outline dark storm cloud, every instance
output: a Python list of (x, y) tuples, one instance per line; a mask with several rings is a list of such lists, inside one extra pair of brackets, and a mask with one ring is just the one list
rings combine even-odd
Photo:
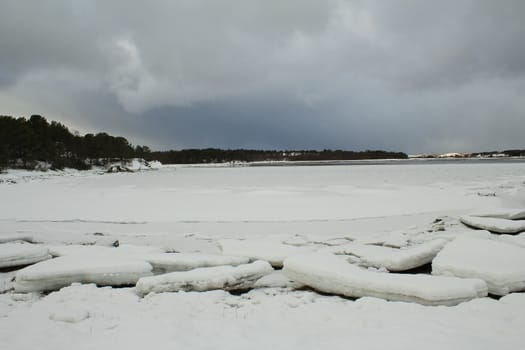
[(152, 133), (166, 144), (170, 139), (179, 143), (179, 147), (189, 147), (258, 148), (268, 148), (279, 149), (336, 147), (337, 143), (330, 141), (331, 130), (322, 119), (317, 117), (317, 113), (301, 105), (292, 105), (287, 101), (250, 100), (242, 103), (217, 102), (201, 104), (190, 107), (171, 107), (158, 109), (148, 112), (149, 121), (154, 123)]
[(84, 131), (106, 130), (155, 147), (350, 148), (354, 149), (381, 148), (411, 152), (471, 150), (524, 147), (520, 130), (525, 129), (525, 46), (522, 42), (525, 35), (525, 2), (517, 0), (495, 1), (447, 1), (433, 2), (410, 0), (384, 1), (300, 0), (278, 1), (106, 1), (84, 0), (32, 2), (0, 0), (0, 114), (23, 115), (41, 113)]

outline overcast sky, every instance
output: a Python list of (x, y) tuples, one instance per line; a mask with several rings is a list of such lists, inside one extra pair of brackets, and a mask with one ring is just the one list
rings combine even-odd
[(383, 149), (410, 153), (497, 150), (525, 147), (525, 0), (428, 0), (363, 1), (301, 0), (157, 0), (56, 0), (36, 1), (0, 0), (0, 114), (18, 116), (41, 114), (52, 120), (60, 121), (81, 133), (105, 131), (126, 137), (134, 144), (146, 144), (155, 149), (202, 147), (281, 149)]

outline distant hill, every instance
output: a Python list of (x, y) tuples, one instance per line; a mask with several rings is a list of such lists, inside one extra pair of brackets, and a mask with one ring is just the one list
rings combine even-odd
[(79, 169), (87, 169), (94, 165), (104, 165), (113, 161), (134, 158), (142, 158), (149, 161), (158, 160), (165, 164), (214, 163), (270, 161), (323, 161), (377, 159), (405, 159), (409, 157), (404, 153), (372, 150), (358, 152), (341, 150), (287, 150), (283, 151), (243, 149), (226, 150), (213, 148), (160, 151), (151, 151), (148, 146), (133, 146), (122, 136), (112, 136), (106, 133), (88, 134), (82, 136), (77, 133), (73, 133), (64, 125), (55, 121), (49, 122), (43, 117), (39, 115), (33, 115), (29, 118), (16, 118), (9, 116), (0, 116), (0, 168), (24, 168), (29, 169), (48, 168), (61, 169), (67, 167)]

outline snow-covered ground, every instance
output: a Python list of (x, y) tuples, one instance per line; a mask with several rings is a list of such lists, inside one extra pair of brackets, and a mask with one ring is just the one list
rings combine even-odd
[[(521, 210), (525, 209), (525, 163), (434, 164), (422, 162), (411, 164), (280, 167), (164, 167), (156, 171), (108, 174), (93, 172), (36, 173), (12, 172), (0, 175), (0, 242), (20, 239), (48, 249), (52, 256), (64, 256), (64, 262), (76, 255), (89, 269), (89, 258), (100, 263), (121, 257), (135, 261), (141, 257), (170, 253), (222, 254), (221, 243), (237, 256), (244, 246), (248, 257), (257, 258), (277, 255), (281, 261), (299, 251), (348, 251), (349, 244), (372, 244), (410, 250), (435, 239), (453, 240), (457, 236), (476, 236), (524, 248), (525, 233), (511, 236), (473, 230), (463, 225), (458, 218), (479, 213), (501, 212), (506, 209)], [(84, 349), (117, 347), (140, 350), (145, 347), (195, 349), (309, 349), (330, 348), (397, 349), (430, 348), (522, 349), (525, 339), (525, 293), (508, 294), (500, 299), (480, 298), (453, 306), (423, 306), (415, 303), (393, 302), (367, 297), (355, 300), (317, 293), (288, 280), (280, 271), (266, 276), (251, 291), (239, 295), (223, 291), (150, 293), (143, 297), (132, 287), (98, 287), (92, 284), (75, 284), (47, 294), (19, 293), (13, 289), (14, 272), (0, 272), (0, 349)], [(378, 273), (387, 273), (383, 266)]]

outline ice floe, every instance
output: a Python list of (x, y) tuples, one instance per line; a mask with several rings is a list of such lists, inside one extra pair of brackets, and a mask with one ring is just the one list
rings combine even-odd
[(336, 294), (351, 297), (361, 297), (370, 296), (395, 301), (415, 302), (426, 305), (453, 305), (479, 297), (487, 296), (487, 285), (483, 280), (416, 274), (393, 274), (366, 270), (347, 262), (343, 258), (327, 253), (315, 253), (290, 257), (284, 261), (284, 273), (293, 280), (304, 284), (322, 292)]
[(460, 219), (461, 222), (466, 225), (472, 227), (491, 231), (492, 232), (499, 233), (514, 234), (525, 231), (525, 220), (511, 220), (507, 219), (490, 217), (468, 216), (462, 216)]
[(391, 232), (386, 238), (384, 242), (383, 241), (383, 245), (387, 247), (398, 248), (406, 247), (409, 242), (409, 236), (401, 232)]
[(101, 256), (135, 258), (143, 259), (146, 255), (159, 254), (164, 253), (164, 250), (158, 247), (133, 245), (122, 244), (117, 247), (113, 247), (94, 245), (48, 245), (48, 249), (53, 256), (90, 256), (94, 258)]
[(282, 270), (276, 270), (271, 273), (264, 276), (255, 282), (254, 287), (257, 288), (299, 288), (303, 286), (301, 283), (295, 282), (291, 280), (288, 276), (286, 276)]
[(488, 217), (505, 219), (512, 220), (516, 220), (525, 219), (525, 209), (506, 209), (500, 208), (502, 209), (493, 209), (489, 211), (483, 211), (477, 212), (470, 214), (471, 216), (482, 217)]
[(466, 228), (468, 229), (463, 230), (447, 231), (436, 233), (435, 232), (432, 236), (437, 239), (444, 239), (448, 241), (451, 241), (459, 237), (482, 238), (487, 239), (491, 239), (503, 236), (509, 236), (507, 235), (492, 234), (490, 231), (478, 229), (475, 230)]
[(381, 246), (353, 243), (329, 249), (332, 253), (339, 254), (350, 255), (358, 258), (356, 262), (363, 266), (380, 268), (383, 267), (390, 271), (396, 272), (409, 270), (430, 263), (435, 256), (443, 247), (447, 241), (442, 239), (437, 239), (404, 249), (400, 249)]
[(28, 265), (52, 258), (47, 248), (41, 246), (29, 244), (5, 243), (0, 245), (0, 268), (7, 268)]
[(205, 291), (219, 289), (228, 290), (240, 290), (253, 287), (254, 283), (262, 277), (271, 273), (273, 270), (268, 262), (259, 260), (252, 263), (236, 266), (223, 266), (202, 268), (181, 272), (174, 272), (157, 276), (145, 277), (139, 279), (136, 285), (137, 294), (144, 295), (153, 292), (159, 293), (164, 292), (189, 291)]
[(241, 240), (226, 239), (218, 241), (223, 254), (227, 255), (248, 257), (252, 260), (261, 260), (268, 261), (273, 267), (282, 267), (284, 259), (291, 256), (311, 252), (311, 248), (305, 247), (300, 247), (287, 245), (280, 242), (261, 240)]
[(459, 238), (446, 245), (442, 250), (434, 259), (432, 263), (432, 275), (438, 275), (455, 276), (465, 278), (478, 278), (486, 281), (490, 294), (501, 295), (505, 295), (512, 292), (525, 290), (525, 249), (516, 245), (493, 240), (470, 238)]
[(28, 235), (16, 234), (14, 235), (6, 235), (0, 236), (0, 244), (11, 242), (17, 242), (21, 241), (31, 243), (33, 243), (33, 237)]
[(386, 234), (384, 233), (376, 233), (370, 234), (366, 236), (357, 238), (353, 240), (353, 243), (363, 244), (370, 245), (380, 245), (395, 248), (399, 248), (407, 246), (409, 243), (410, 236), (405, 233), (400, 231), (394, 231)]
[(134, 285), (140, 277), (148, 276), (152, 274), (152, 266), (147, 262), (129, 258), (128, 259), (102, 256), (96, 258), (83, 256), (64, 256), (42, 262), (25, 268), (17, 272), (16, 276), (15, 287), (15, 292), (28, 292), (49, 291), (56, 290), (74, 283), (94, 283), (101, 286), (111, 286)]
[(13, 282), (15, 275), (16, 271), (12, 271), (4, 273), (0, 272), (0, 294), (12, 289), (13, 289)]
[(207, 267), (222, 266), (226, 265), (235, 266), (249, 263), (249, 257), (229, 256), (217, 254), (189, 253), (165, 253), (161, 254), (148, 255), (144, 259), (151, 264), (155, 273), (165, 273), (179, 271), (185, 271), (203, 267)]

